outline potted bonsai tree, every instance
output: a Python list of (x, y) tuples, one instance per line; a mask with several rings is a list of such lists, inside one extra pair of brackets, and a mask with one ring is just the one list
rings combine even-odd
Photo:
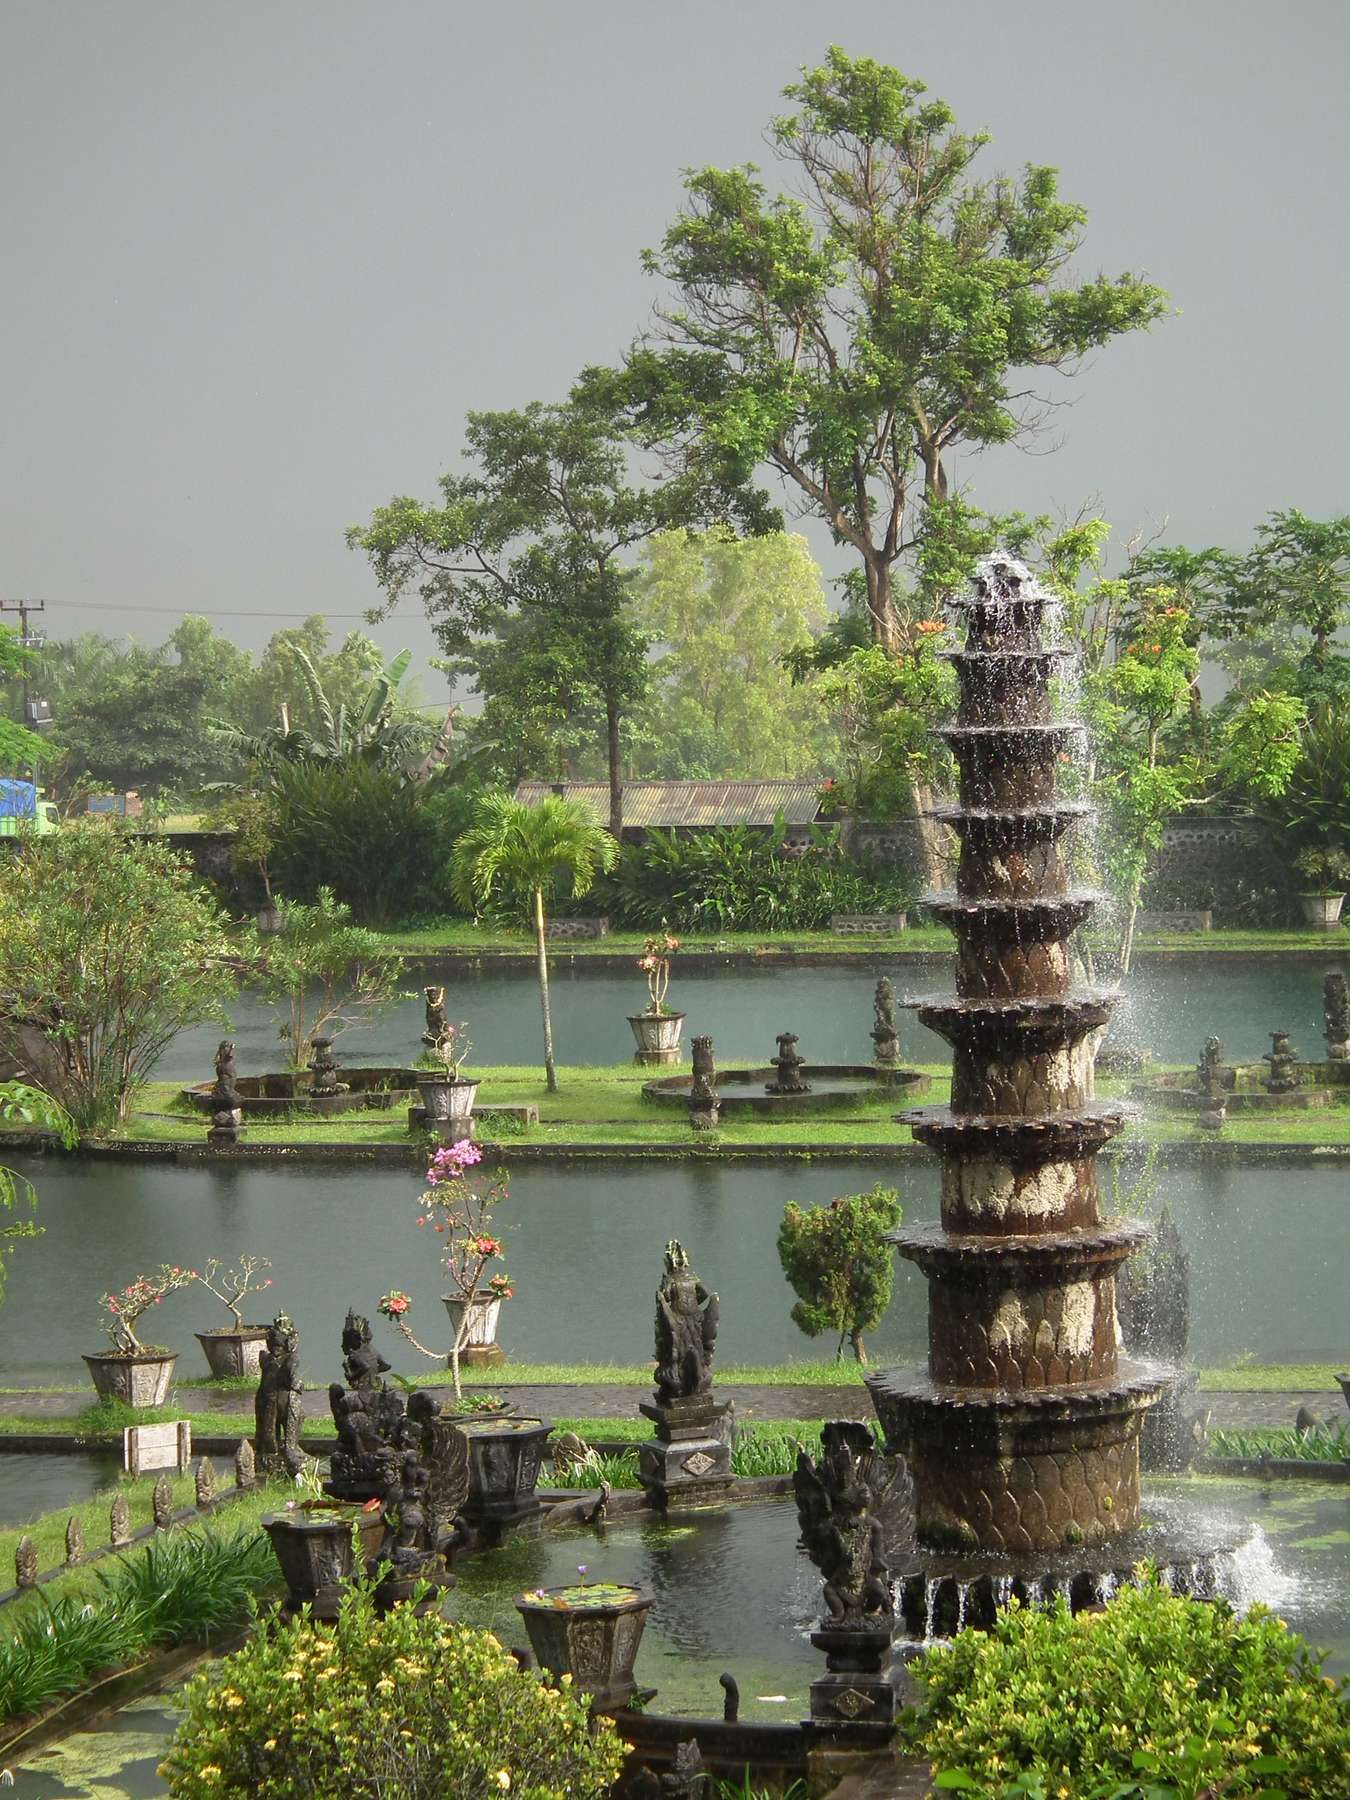
[(1300, 895), (1305, 918), (1308, 923), (1330, 929), (1339, 923), (1350, 879), (1350, 855), (1336, 845), (1317, 845), (1306, 847), (1294, 857), (1294, 869), (1313, 885)]
[(156, 1407), (166, 1403), (178, 1355), (161, 1346), (143, 1344), (137, 1333), (138, 1320), (151, 1308), (197, 1279), (194, 1271), (165, 1263), (156, 1273), (140, 1275), (121, 1291), (103, 1294), (100, 1303), (108, 1315), (104, 1328), (112, 1339), (113, 1349), (83, 1357), (100, 1400), (116, 1400), (135, 1407)]
[(211, 1257), (201, 1270), (195, 1272), (195, 1280), (227, 1307), (233, 1320), (230, 1326), (195, 1333), (214, 1377), (257, 1377), (268, 1328), (264, 1325), (244, 1325), (242, 1303), (248, 1294), (262, 1291), (271, 1286), (271, 1276), (258, 1279), (271, 1265), (269, 1259), (245, 1253), (234, 1268), (228, 1267), (217, 1257)]
[(663, 928), (662, 932), (646, 938), (638, 966), (646, 977), (648, 992), (648, 1006), (642, 1014), (628, 1016), (638, 1046), (637, 1060), (647, 1065), (678, 1060), (680, 1036), (685, 1013), (671, 1010), (666, 1002), (670, 978), (671, 960), (679, 948), (679, 940)]
[(503, 1244), (490, 1230), (495, 1209), (509, 1195), (506, 1174), (500, 1169), (490, 1180), (469, 1173), (482, 1159), (481, 1148), (466, 1138), (437, 1149), (426, 1174), (427, 1188), (420, 1197), (417, 1224), (444, 1239), (441, 1260), (451, 1290), (442, 1297), (452, 1324), (453, 1339), (448, 1353), (429, 1349), (414, 1338), (408, 1322), (411, 1300), (401, 1289), (383, 1295), (378, 1309), (420, 1354), (448, 1364), (452, 1371), (456, 1397), (461, 1397), (460, 1361), (484, 1363), (501, 1359), (503, 1354), (495, 1339), (502, 1301), (513, 1297), (513, 1287), (505, 1270), (488, 1271), (503, 1256)]
[(468, 1140), (471, 1133), (473, 1108), (479, 1082), (462, 1076), (461, 1068), (472, 1048), (466, 1022), (457, 1026), (447, 1025), (419, 1065), (417, 1083), (425, 1111), (427, 1128), (442, 1136)]

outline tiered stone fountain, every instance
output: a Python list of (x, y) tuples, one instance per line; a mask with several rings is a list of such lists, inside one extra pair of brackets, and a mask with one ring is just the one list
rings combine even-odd
[(1093, 1101), (1093, 1058), (1112, 1006), (1109, 993), (1072, 991), (1069, 936), (1090, 915), (1099, 896), (1072, 887), (1060, 843), (1067, 828), (1089, 808), (1059, 799), (1057, 772), (1078, 727), (1052, 718), (1050, 683), (1062, 650), (1042, 644), (1046, 598), (1011, 557), (984, 562), (964, 611), (966, 645), (950, 654), (961, 684), (958, 722), (943, 733), (959, 770), (959, 803), (939, 812), (961, 840), (956, 892), (928, 902), (957, 937), (956, 996), (917, 1001), (918, 1017), (953, 1046), (952, 1104), (902, 1115), (942, 1161), (941, 1223), (900, 1228), (891, 1239), (929, 1281), (929, 1367), (872, 1375), (867, 1381), (891, 1451), (906, 1456), (914, 1485), (915, 1547), (894, 1560), (901, 1611), (910, 1630), (925, 1635), (985, 1622), (1008, 1595), (1064, 1591), (1075, 1606), (1099, 1600), (1144, 1555), (1182, 1571), (1169, 1577), (1181, 1589), (1212, 1592), (1211, 1561), (1140, 1528), (1139, 1455), (1141, 1416), (1167, 1386), (1171, 1369), (1121, 1359), (1115, 1307), (1115, 1272), (1147, 1234), (1144, 1226), (1100, 1217), (1096, 1154), (1123, 1126), (1121, 1110)]

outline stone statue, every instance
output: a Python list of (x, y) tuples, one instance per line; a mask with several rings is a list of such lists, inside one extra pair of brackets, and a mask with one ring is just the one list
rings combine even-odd
[(337, 1433), (337, 1445), (330, 1459), (330, 1479), (325, 1488), (334, 1498), (357, 1499), (383, 1498), (393, 1493), (400, 1480), (400, 1456), (408, 1446), (404, 1401), (382, 1379), (390, 1365), (372, 1345), (369, 1320), (349, 1309), (342, 1332), (343, 1370), (347, 1385), (335, 1382), (329, 1386), (329, 1402)]
[(1200, 1061), (1196, 1068), (1196, 1083), (1199, 1106), (1199, 1123), (1207, 1129), (1220, 1130), (1225, 1122), (1227, 1109), (1227, 1091), (1223, 1070), (1224, 1046), (1215, 1035), (1206, 1038)]
[(302, 1399), (303, 1385), (298, 1363), (299, 1339), (297, 1328), (286, 1314), (280, 1312), (268, 1328), (266, 1344), (260, 1355), (260, 1378), (255, 1400), (254, 1464), (257, 1470), (269, 1475), (298, 1475), (305, 1464), (299, 1441), (303, 1419)]
[(317, 1036), (312, 1041), (312, 1058), (309, 1066), (312, 1076), (310, 1091), (311, 1096), (325, 1098), (335, 1096), (349, 1091), (346, 1085), (338, 1080), (338, 1066), (333, 1049), (334, 1039), (326, 1036)]
[(822, 1428), (822, 1457), (816, 1462), (802, 1449), (798, 1454), (794, 1485), (803, 1547), (822, 1575), (826, 1620), (830, 1625), (859, 1626), (892, 1616), (893, 1606), (882, 1524), (875, 1512), (872, 1479), (880, 1456), (869, 1425), (859, 1421), (828, 1421)]
[(774, 1082), (766, 1084), (765, 1091), (771, 1094), (797, 1094), (809, 1092), (810, 1088), (800, 1074), (804, 1061), (797, 1050), (798, 1036), (789, 1032), (777, 1035), (778, 1056), (770, 1060), (777, 1073)]
[(1350, 1061), (1350, 996), (1345, 975), (1336, 971), (1329, 971), (1324, 978), (1324, 1018), (1328, 1057), (1332, 1061)]
[(705, 1288), (690, 1266), (687, 1255), (678, 1241), (672, 1240), (666, 1245), (663, 1277), (656, 1293), (656, 1396), (658, 1404), (712, 1393), (711, 1367), (720, 1313), (719, 1297)]
[(897, 1025), (896, 998), (893, 985), (889, 978), (883, 976), (877, 983), (874, 995), (874, 1024), (870, 1033), (874, 1046), (874, 1061), (885, 1066), (893, 1066), (899, 1062), (900, 1049)]
[(691, 1128), (697, 1131), (715, 1129), (720, 1119), (720, 1102), (717, 1088), (712, 1037), (706, 1036), (694, 1036), (691, 1043), (693, 1064), (688, 1103)]
[(1288, 1031), (1272, 1031), (1272, 1050), (1261, 1059), (1268, 1064), (1269, 1072), (1262, 1084), (1270, 1094), (1283, 1094), (1295, 1091), (1299, 1084), (1296, 1069), (1299, 1060), (1297, 1050), (1292, 1046)]
[(222, 1040), (217, 1051), (215, 1061), (215, 1082), (211, 1091), (210, 1104), (212, 1123), (208, 1133), (208, 1142), (217, 1144), (237, 1142), (242, 1122), (242, 1108), (236, 1084), (235, 1048), (233, 1040)]
[(425, 1025), (420, 1041), (430, 1049), (435, 1049), (447, 1034), (449, 1029), (446, 1008), (447, 989), (443, 986), (425, 986), (424, 991)]

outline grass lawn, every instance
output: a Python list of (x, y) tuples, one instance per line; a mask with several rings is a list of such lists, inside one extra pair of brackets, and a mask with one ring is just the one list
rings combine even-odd
[[(559, 1093), (548, 1094), (540, 1069), (533, 1065), (489, 1066), (474, 1070), (481, 1080), (483, 1102), (534, 1106), (539, 1110), (538, 1126), (484, 1122), (481, 1135), (508, 1156), (513, 1143), (555, 1146), (696, 1144), (700, 1153), (715, 1154), (719, 1148), (780, 1149), (818, 1145), (908, 1145), (912, 1140), (908, 1126), (895, 1123), (895, 1114), (911, 1106), (945, 1103), (951, 1087), (948, 1065), (920, 1065), (931, 1084), (917, 1099), (900, 1093), (868, 1095), (815, 1118), (741, 1119), (728, 1114), (717, 1132), (692, 1139), (683, 1106), (645, 1099), (641, 1087), (653, 1072), (625, 1063), (608, 1066), (566, 1066), (559, 1070)], [(246, 1144), (403, 1144), (414, 1150), (402, 1111), (388, 1110), (285, 1123), (248, 1122)], [(1344, 1087), (1333, 1104), (1323, 1109), (1230, 1116), (1220, 1143), (1350, 1144), (1350, 1087)], [(177, 1083), (151, 1083), (142, 1089), (126, 1137), (137, 1142), (204, 1142), (206, 1120), (181, 1100)], [(1201, 1135), (1188, 1114), (1158, 1114), (1133, 1120), (1126, 1141), (1170, 1143), (1199, 1141)], [(1098, 1097), (1127, 1096), (1134, 1082), (1100, 1078)], [(673, 1074), (688, 1071), (680, 1064), (660, 1073)]]

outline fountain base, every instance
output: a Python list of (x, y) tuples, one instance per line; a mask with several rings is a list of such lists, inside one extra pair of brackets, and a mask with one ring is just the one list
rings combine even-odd
[(1012, 1557), (986, 1553), (942, 1553), (913, 1543), (897, 1546), (890, 1555), (898, 1618), (911, 1638), (922, 1641), (949, 1636), (966, 1627), (988, 1629), (998, 1609), (1014, 1598), (1025, 1604), (1051, 1604), (1061, 1596), (1075, 1613), (1104, 1605), (1119, 1587), (1133, 1581), (1141, 1563), (1152, 1564), (1172, 1593), (1211, 1601), (1234, 1589), (1233, 1568), (1237, 1554), (1256, 1537), (1252, 1526), (1186, 1518), (1184, 1504), (1150, 1497), (1147, 1521), (1137, 1530), (1103, 1544), (1050, 1553)]

